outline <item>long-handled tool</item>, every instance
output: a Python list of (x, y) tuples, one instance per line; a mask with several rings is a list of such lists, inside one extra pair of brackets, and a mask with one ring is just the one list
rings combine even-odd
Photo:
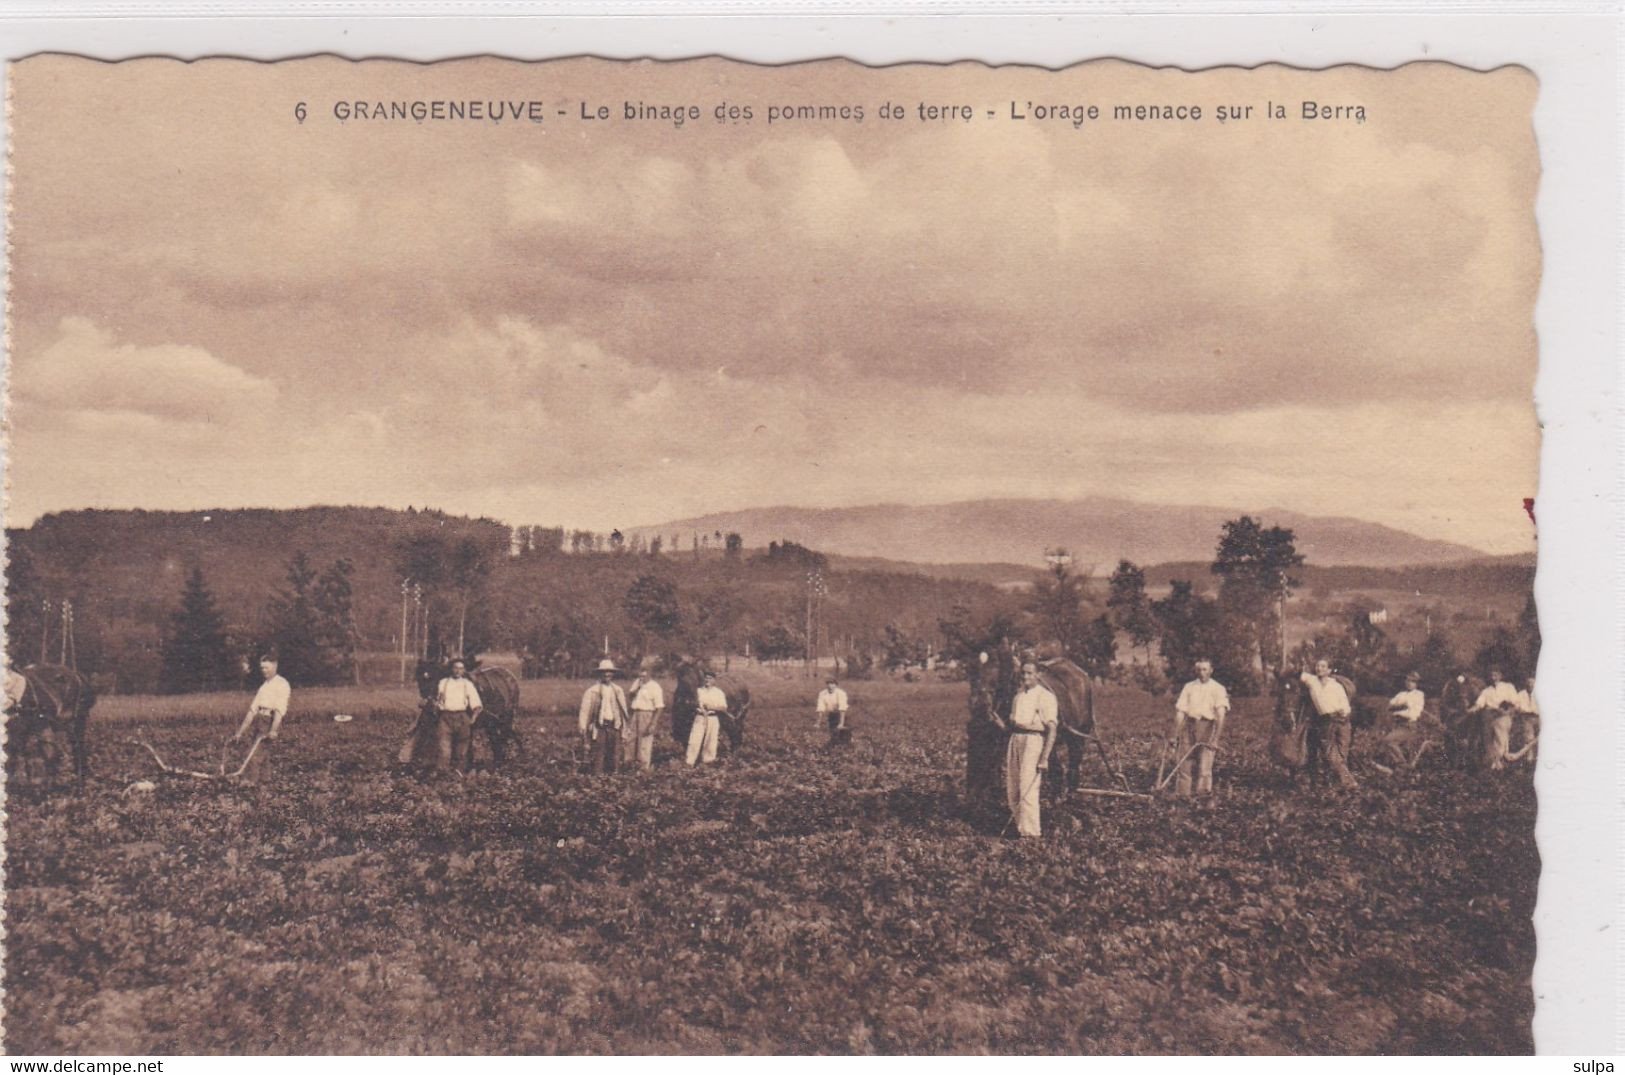
[(1032, 792), (1044, 775), (1045, 769), (1039, 768), (1034, 771), (1033, 779), (1023, 790), (1021, 795), (1018, 799), (1015, 807), (1011, 809), (1008, 819), (999, 834), (1001, 838), (1008, 832), (1011, 825), (1016, 823), (1018, 813), (1028, 793)]
[(256, 737), (242, 763), (236, 770), (230, 772), (226, 770), (225, 752), (229, 742), (222, 747), (222, 760), (218, 771), (214, 773), (191, 770), (167, 764), (152, 745), (142, 740), (131, 740), (132, 744), (143, 747), (152, 756), (162, 772), (166, 774), (205, 780), (215, 780), (232, 779), (241, 776), (262, 744), (268, 739), (268, 735), (262, 734)]
[(1129, 791), (1123, 791), (1112, 789), (1075, 788), (1073, 794), (1133, 799), (1150, 801), (1155, 799), (1151, 794)]
[(1160, 778), (1153, 791), (1161, 791), (1168, 783), (1172, 781), (1186, 761), (1197, 751), (1204, 748), (1209, 749), (1217, 754), (1224, 749), (1216, 744), (1196, 742), (1191, 745), (1167, 773), (1166, 777)]
[(1506, 758), (1506, 763), (1513, 763), (1519, 761), (1525, 756), (1537, 745), (1539, 736), (1536, 736), (1516, 752), (1508, 754)]
[(1154, 784), (1154, 788), (1161, 788), (1169, 750), (1174, 744), (1173, 737), (1162, 740), (1158, 754), (1157, 773)]
[(1085, 737), (1093, 742), (1101, 759), (1103, 765), (1109, 776), (1119, 783), (1124, 792), (1130, 791), (1130, 785), (1127, 778), (1112, 762), (1105, 748), (1102, 740), (1098, 735), (1086, 732)]

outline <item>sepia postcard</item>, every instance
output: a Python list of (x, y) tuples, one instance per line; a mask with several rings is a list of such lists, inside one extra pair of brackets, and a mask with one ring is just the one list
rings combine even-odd
[(39, 54), (10, 65), (4, 1043), (8, 1054), (1530, 1054), (1534, 1049), (1541, 622), (1535, 607), (1537, 191), (1536, 76), (1523, 67), (1154, 68), (1107, 59), (1067, 67), (694, 60), (100, 60)]

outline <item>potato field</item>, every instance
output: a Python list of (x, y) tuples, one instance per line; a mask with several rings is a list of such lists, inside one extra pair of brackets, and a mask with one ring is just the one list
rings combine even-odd
[[(854, 744), (832, 752), (811, 708), (817, 684), (758, 672), (745, 750), (707, 769), (687, 770), (663, 727), (653, 772), (590, 777), (574, 763), (576, 683), (532, 681), (523, 685), (525, 755), (500, 772), (420, 777), (393, 764), (416, 695), (398, 690), (298, 691), (264, 787), (164, 777), (131, 739), (147, 738), (170, 763), (212, 770), (248, 695), (104, 699), (91, 716), (93, 780), (82, 791), (11, 788), (5, 867), (5, 1047), (11, 1054), (328, 1053), (1530, 1053), (1536, 883), (1535, 801), (1528, 768), (1467, 778), (1430, 757), (1418, 772), (1378, 773), (1369, 762), (1370, 737), (1355, 738), (1356, 791), (1292, 789), (1267, 758), (1268, 701), (1243, 699), (1227, 727), (1214, 800), (1078, 798), (1046, 804), (1042, 840), (1001, 839), (1002, 816), (962, 807), (964, 683), (852, 682)], [(1096, 698), (1110, 748), (1138, 791), (1150, 786), (1172, 702), (1108, 686)]]

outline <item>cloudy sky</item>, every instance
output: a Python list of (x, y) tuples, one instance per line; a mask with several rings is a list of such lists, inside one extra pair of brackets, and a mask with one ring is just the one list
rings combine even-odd
[[(764, 69), (713, 61), (677, 65), (471, 61), (434, 67), (338, 61), (99, 64), (45, 56), (14, 67), (10, 525), (78, 506), (188, 508), (342, 503), (433, 506), (524, 522), (607, 528), (743, 507), (1087, 495), (1356, 516), (1501, 553), (1532, 547), (1521, 498), (1535, 493), (1533, 305), (1539, 270), (1532, 76), (1514, 69), (1479, 75), (1433, 64), (1395, 71), (1158, 73), (1109, 62), (1058, 72), (966, 66), (868, 70), (843, 63)], [(543, 123), (335, 119), (334, 101), (544, 100)], [(1011, 120), (1010, 104), (1202, 104), (1201, 122)], [(764, 122), (769, 105), (862, 104), (865, 121)], [(700, 105), (703, 119), (683, 124), (619, 119), (624, 101)], [(1299, 119), (1302, 100), (1364, 105), (1365, 123)], [(920, 122), (917, 101), (974, 105), (974, 122)], [(751, 124), (718, 124), (711, 110), (720, 102), (753, 106)], [(1219, 105), (1254, 105), (1252, 120), (1217, 124)], [(580, 121), (581, 103), (609, 105), (611, 121)], [(905, 121), (875, 115), (886, 100), (909, 105)], [(1265, 101), (1286, 102), (1289, 119), (1263, 119)]]

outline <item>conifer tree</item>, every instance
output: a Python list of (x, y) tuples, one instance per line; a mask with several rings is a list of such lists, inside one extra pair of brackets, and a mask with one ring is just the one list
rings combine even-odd
[(217, 609), (200, 567), (194, 567), (186, 582), (179, 608), (172, 614), (169, 632), (163, 643), (159, 690), (164, 693), (182, 693), (219, 689), (231, 680), (231, 658), (224, 621)]

